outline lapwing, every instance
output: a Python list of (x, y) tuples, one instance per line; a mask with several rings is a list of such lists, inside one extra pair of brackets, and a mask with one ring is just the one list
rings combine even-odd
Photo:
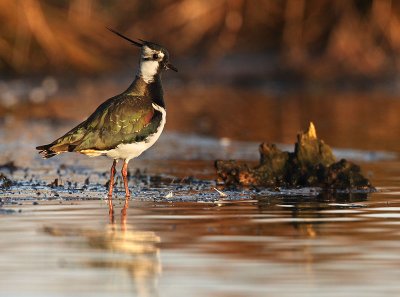
[(45, 159), (67, 152), (77, 152), (91, 157), (98, 156), (107, 156), (114, 160), (111, 169), (108, 193), (110, 209), (113, 207), (111, 202), (114, 185), (114, 178), (116, 171), (116, 165), (119, 160), (123, 161), (122, 169), (121, 171), (124, 183), (126, 197), (129, 201), (130, 194), (128, 186), (128, 162), (132, 159), (137, 157), (154, 144), (160, 136), (166, 123), (166, 111), (161, 80), (161, 74), (163, 70), (170, 69), (177, 72), (176, 68), (169, 62), (169, 54), (167, 49), (155, 43), (142, 40), (135, 41), (109, 28), (107, 29), (141, 49), (140, 54), (139, 68), (134, 80), (126, 91), (105, 101), (83, 122), (56, 140), (49, 144), (36, 147), (40, 154)]

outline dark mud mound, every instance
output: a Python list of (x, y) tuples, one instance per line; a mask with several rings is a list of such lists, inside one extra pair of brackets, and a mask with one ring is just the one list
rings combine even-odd
[(345, 190), (358, 190), (373, 191), (374, 189), (368, 179), (364, 177), (361, 173), (360, 167), (344, 159), (337, 162), (330, 147), (317, 137), (314, 125), (311, 122), (308, 132), (298, 134), (294, 152), (281, 151), (273, 144), (262, 143), (259, 148), (260, 152), (260, 164), (253, 168), (246, 164), (233, 160), (223, 161), (218, 159), (215, 163), (219, 183), (222, 183), (229, 187), (244, 186), (249, 186), (273, 188), (278, 187), (292, 188), (305, 187), (319, 187), (324, 189)]

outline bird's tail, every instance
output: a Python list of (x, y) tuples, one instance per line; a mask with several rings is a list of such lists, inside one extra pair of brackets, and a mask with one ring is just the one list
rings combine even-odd
[(43, 159), (47, 159), (57, 155), (58, 154), (62, 152), (58, 152), (54, 150), (52, 150), (52, 148), (53, 144), (48, 144), (46, 145), (42, 145), (35, 148), (38, 150), (39, 150), (39, 154), (41, 155)]

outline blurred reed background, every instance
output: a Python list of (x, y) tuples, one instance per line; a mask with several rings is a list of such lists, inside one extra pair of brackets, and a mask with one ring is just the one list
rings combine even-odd
[[(400, 2), (387, 0), (308, 0), (278, 0), (264, 1), (242, 0), (217, 0), (211, 1), (191, 0), (113, 1), (78, 0), (66, 1), (12, 0), (0, 0), (0, 115), (11, 115), (34, 119), (45, 118), (81, 120), (103, 100), (123, 90), (130, 80), (137, 62), (137, 50), (108, 32), (104, 27), (111, 27), (129, 36), (153, 41), (165, 45), (171, 53), (171, 60), (180, 70), (178, 75), (166, 74), (167, 101), (170, 112), (168, 129), (213, 136), (252, 140), (291, 141), (298, 130), (306, 127), (309, 120), (317, 121), (317, 128), (333, 145), (372, 148), (391, 148), (398, 147), (390, 133), (400, 132), (400, 125), (396, 111), (400, 107), (397, 99), (400, 50)], [(343, 97), (334, 94), (349, 89), (355, 93)], [(345, 114), (347, 122), (337, 120)], [(364, 129), (369, 122), (371, 127)]]
[(280, 66), (312, 75), (331, 75), (339, 71), (366, 76), (382, 75), (398, 69), (400, 45), (400, 2), (387, 0), (341, 1), (317, 0), (278, 0), (272, 1), (226, 0), (204, 1), (198, 0), (118, 1), (73, 0), (68, 1), (0, 0), (0, 53), (2, 73), (28, 73), (35, 71), (61, 70), (72, 67), (77, 71), (100, 72), (116, 62), (121, 53), (127, 53), (129, 49), (124, 43), (118, 42), (105, 30), (105, 26), (113, 27), (129, 35), (156, 41), (167, 46), (175, 56), (199, 56), (208, 59), (217, 59), (227, 54), (241, 52), (255, 53), (269, 51), (278, 55)]

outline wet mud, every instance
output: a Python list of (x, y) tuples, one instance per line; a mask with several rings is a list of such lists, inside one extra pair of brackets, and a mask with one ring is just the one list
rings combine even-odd
[[(321, 188), (308, 185), (303, 188), (292, 188), (278, 187), (267, 189), (243, 189), (232, 191), (219, 188), (216, 179), (214, 164), (215, 159), (230, 159), (245, 160), (255, 166), (259, 156), (255, 148), (258, 144), (254, 142), (235, 141), (227, 138), (220, 139), (177, 133), (173, 133), (166, 131), (155, 146), (129, 165), (129, 182), (133, 200), (154, 201), (209, 201), (250, 199), (243, 197), (280, 196), (310, 196), (327, 195)], [(67, 154), (48, 160), (42, 160), (33, 148), (38, 144), (48, 140), (68, 129), (69, 123), (59, 123), (49, 127), (48, 122), (16, 122), (3, 125), (0, 131), (3, 141), (0, 145), (2, 152), (0, 159), (0, 195), (4, 202), (22, 199), (34, 200), (41, 199), (105, 199), (111, 161), (106, 157), (90, 158), (77, 154)], [(367, 166), (364, 172), (368, 172), (368, 164), (396, 160), (397, 156), (395, 153), (380, 151), (340, 150), (333, 150), (337, 158), (348, 158)], [(124, 198), (122, 180), (118, 169), (116, 180), (116, 198)], [(279, 145), (280, 150), (291, 150), (290, 146)]]

